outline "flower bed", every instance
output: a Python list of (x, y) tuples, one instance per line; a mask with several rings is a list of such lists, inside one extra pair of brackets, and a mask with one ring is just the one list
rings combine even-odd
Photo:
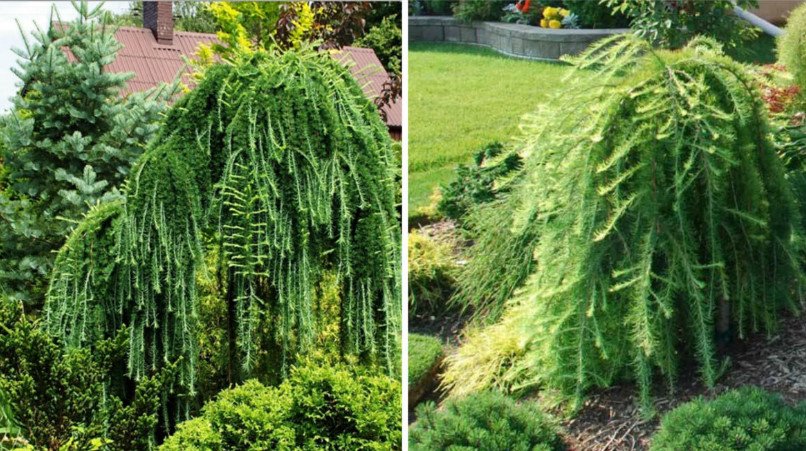
[(544, 28), (527, 25), (496, 22), (481, 22), (463, 23), (452, 17), (442, 16), (415, 16), (409, 18), (409, 41), (456, 42), (486, 46), (507, 55), (542, 60), (556, 60), (563, 55), (574, 55), (580, 53), (592, 43), (602, 38), (615, 34), (626, 33), (630, 29), (558, 29)]

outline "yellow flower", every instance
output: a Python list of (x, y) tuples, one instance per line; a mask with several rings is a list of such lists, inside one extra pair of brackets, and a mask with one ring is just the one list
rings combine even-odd
[(541, 19), (540, 24), (540, 26), (544, 28), (548, 28), (548, 20), (546, 19)]
[(559, 15), (564, 18), (568, 16), (570, 12), (569, 11), (569, 10), (562, 8), (560, 8), (559, 11)]
[(561, 22), (557, 20), (551, 20), (549, 23), (549, 27), (554, 29), (558, 29), (561, 28)]
[(546, 7), (543, 11), (543, 17), (547, 19), (551, 19), (555, 14), (555, 8), (550, 7)]

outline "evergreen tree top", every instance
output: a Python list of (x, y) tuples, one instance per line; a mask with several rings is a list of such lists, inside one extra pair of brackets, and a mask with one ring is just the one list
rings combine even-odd
[(23, 48), (14, 50), (20, 58), (13, 72), (20, 78), (19, 91), (13, 99), (13, 110), (0, 120), (0, 150), (4, 168), (4, 188), (0, 196), (0, 229), (7, 238), (0, 248), (0, 281), (14, 297), (27, 299), (35, 305), (42, 301), (42, 284), (53, 260), (54, 254), (74, 225), (91, 205), (117, 197), (117, 188), (156, 130), (166, 99), (173, 91), (170, 87), (121, 97), (120, 91), (132, 74), (112, 73), (104, 69), (113, 62), (120, 47), (106, 13), (99, 6), (92, 8), (83, 2), (74, 4), (79, 17), (70, 23), (63, 23), (59, 20), (46, 31), (36, 28), (30, 36), (23, 34)]

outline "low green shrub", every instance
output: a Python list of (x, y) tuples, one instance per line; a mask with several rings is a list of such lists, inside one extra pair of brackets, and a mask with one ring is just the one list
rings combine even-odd
[(409, 2), (409, 16), (450, 16), (452, 12), (451, 9), (451, 0), (414, 0)]
[(409, 274), (409, 314), (444, 313), (449, 307), (447, 301), (453, 291), (457, 266), (453, 259), (452, 250), (449, 244), (436, 241), (416, 230), (409, 232), (408, 244)]
[(161, 450), (260, 449), (310, 449), (333, 450), (360, 449), (374, 450), (401, 449), (401, 398), (400, 383), (384, 375), (367, 374), (351, 368), (345, 364), (319, 365), (309, 362), (292, 369), (290, 377), (277, 387), (267, 387), (254, 380), (220, 393), (216, 400), (205, 405), (201, 416), (180, 424), (176, 433), (165, 441)]
[(578, 17), (579, 23), (582, 28), (616, 28), (629, 27), (630, 21), (625, 15), (620, 12), (615, 12), (610, 8), (598, 0), (564, 0), (564, 4), (567, 9)]
[(93, 349), (75, 349), (64, 352), (60, 343), (44, 331), (37, 322), (27, 318), (20, 303), (0, 299), (0, 392), (6, 397), (0, 401), (0, 429), (4, 429), (2, 417), (14, 417), (15, 432), (36, 448), (63, 449), (92, 449), (100, 443), (109, 449), (146, 449), (154, 443), (154, 433), (161, 396), (165, 389), (169, 372), (160, 373), (160, 377), (143, 377), (134, 389), (107, 385), (112, 371), (124, 371), (127, 345), (125, 329), (116, 338), (98, 342)]
[(734, 14), (733, 10), (734, 4), (745, 9), (758, 7), (758, 0), (691, 0), (671, 2), (667, 0), (601, 0), (605, 5), (611, 7), (614, 13), (624, 15), (630, 19), (630, 26), (636, 34), (658, 46), (669, 48), (681, 48), (696, 36), (709, 37), (721, 43), (727, 50), (740, 48), (758, 36), (758, 29)]
[(477, 449), (481, 450), (540, 451), (562, 450), (566, 448), (559, 436), (557, 427), (534, 403), (528, 402), (519, 405), (512, 399), (497, 392), (482, 392), (460, 399), (447, 401), (444, 410), (437, 410), (433, 403), (422, 404), (417, 410), (417, 421), (410, 430), (410, 447), (411, 451), (464, 450)]
[(387, 16), (379, 24), (371, 28), (367, 34), (357, 40), (354, 45), (360, 47), (364, 47), (373, 49), (387, 71), (394, 74), (400, 75), (402, 71), (401, 54), (402, 56), (402, 32), (396, 21), (396, 16)]
[(700, 398), (682, 405), (665, 415), (661, 422), (660, 429), (652, 440), (651, 451), (691, 450), (695, 451), (782, 450), (799, 450), (806, 449), (806, 407), (789, 407), (779, 396), (754, 387), (745, 387), (727, 392), (710, 401)]
[(508, 0), (503, 1), (499, 0), (465, 0), (454, 4), (453, 9), (454, 17), (463, 22), (482, 21), (498, 21), (504, 14), (504, 7), (513, 2)]
[(409, 387), (417, 386), (442, 355), (442, 344), (437, 338), (419, 334), (409, 334), (408, 349), (408, 383)]
[(502, 188), (501, 182), (521, 168), (523, 159), (515, 152), (506, 152), (502, 143), (492, 142), (475, 152), (473, 165), (458, 165), (455, 171), (456, 176), (449, 184), (441, 186), (442, 196), (437, 206), (437, 211), (444, 216), (461, 222), (467, 213), (476, 206), (495, 200), (501, 192), (505, 192), (507, 188)]
[(802, 4), (791, 12), (788, 18), (785, 32), (777, 38), (777, 50), (779, 62), (783, 64), (792, 75), (797, 86), (801, 87), (801, 98), (806, 88), (806, 4)]
[(450, 15), (452, 11), (451, 10), (451, 6), (452, 2), (449, 0), (424, 0), (422, 3), (424, 13), (434, 15)]

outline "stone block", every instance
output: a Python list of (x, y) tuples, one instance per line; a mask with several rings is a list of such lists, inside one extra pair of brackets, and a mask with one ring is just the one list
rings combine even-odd
[(440, 25), (430, 25), (422, 27), (422, 40), (426, 41), (439, 42), (444, 41), (445, 38), (444, 33), (444, 27)]
[(461, 42), (461, 31), (459, 25), (447, 25), (443, 27), (444, 31), (444, 40), (448, 42)]
[(478, 43), (477, 38), (477, 34), (476, 29), (472, 26), (462, 26), (460, 30), (460, 41), (464, 43), (474, 43), (472, 44)]

